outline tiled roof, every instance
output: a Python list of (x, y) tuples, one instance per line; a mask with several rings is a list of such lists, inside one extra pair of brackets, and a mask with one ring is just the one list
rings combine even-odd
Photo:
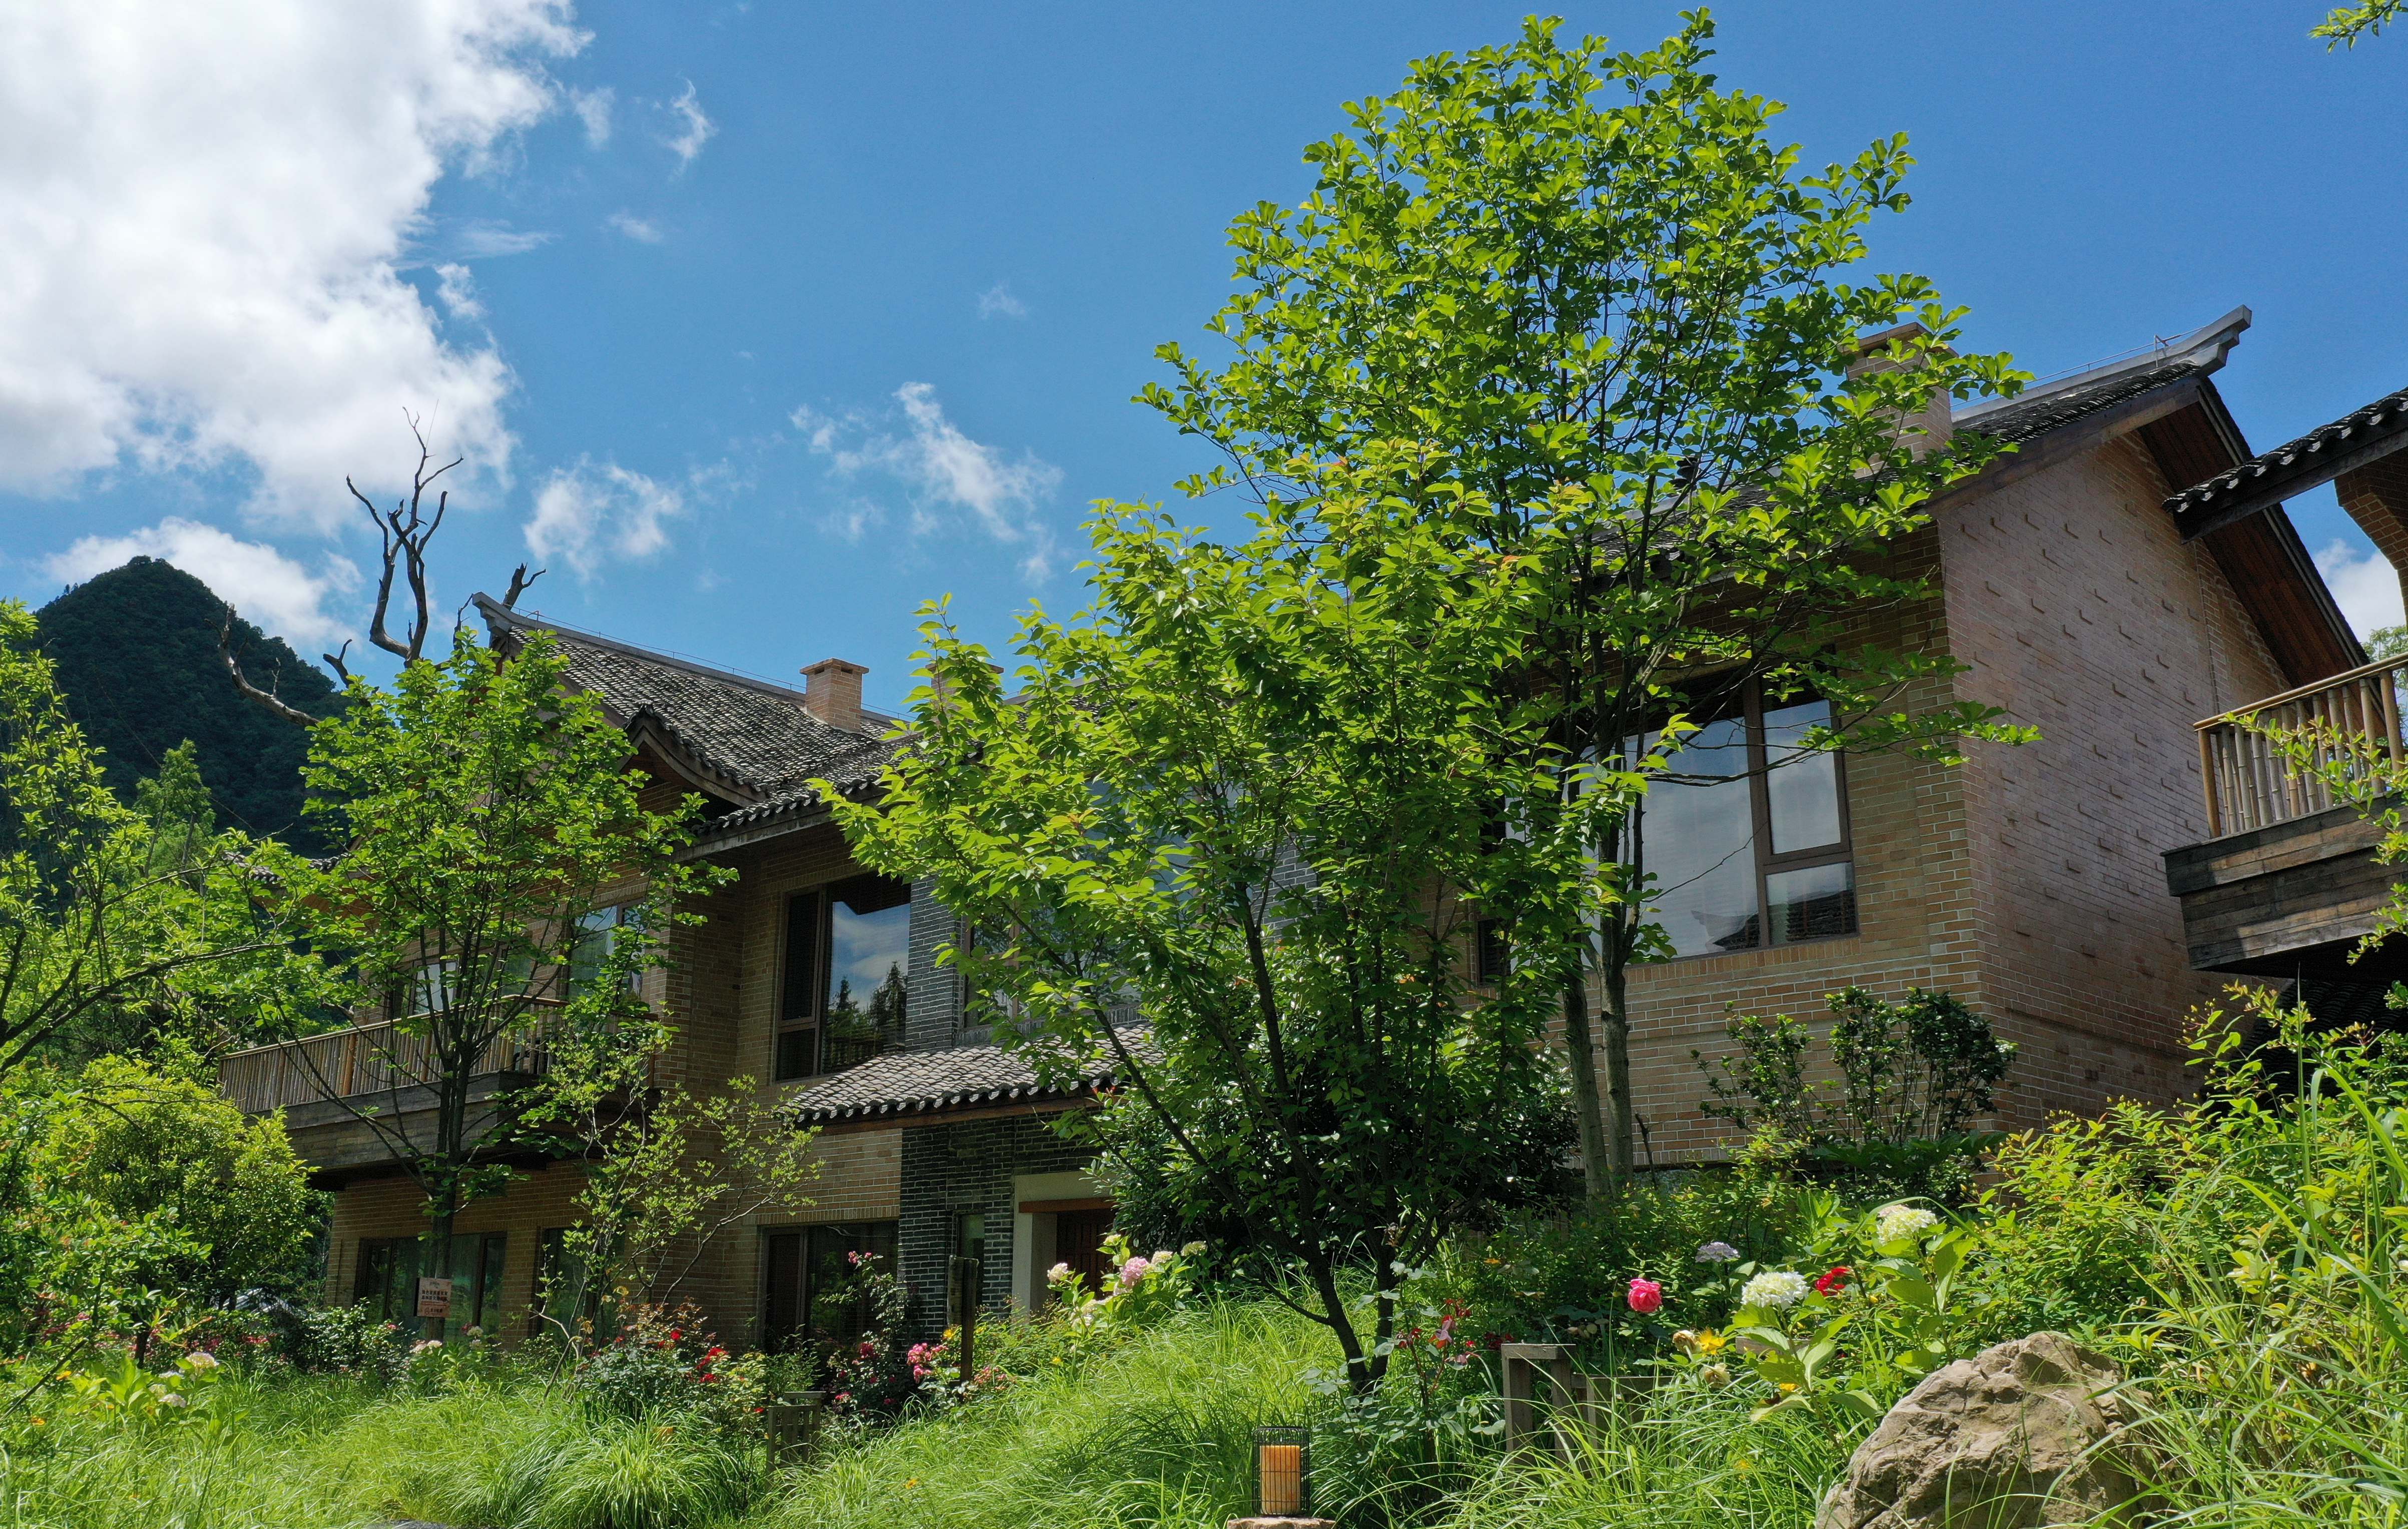
[(2408, 389), (2402, 389), (2167, 498), (2166, 508), (2181, 515), (2270, 493), (2288, 496), (2325, 482), (2352, 464), (2347, 459), (2361, 456), (2391, 440), (2398, 450), (2408, 450)]
[[(837, 1075), (800, 1093), (786, 1106), (791, 1119), (800, 1126), (902, 1117), (1018, 1103), (1057, 1103), (1085, 1097), (1114, 1081), (1115, 1073), (1109, 1064), (1090, 1068), (1070, 1087), (1044, 1083), (1023, 1055), (990, 1044), (888, 1053)], [(1143, 1053), (1143, 1036), (1125, 1033), (1132, 1050)]]
[(2185, 336), (2152, 347), (2133, 356), (2092, 366), (2073, 374), (2035, 383), (2014, 398), (1990, 401), (1954, 412), (1953, 428), (1974, 431), (2019, 445), (2155, 391), (2219, 370), (2229, 350), (2252, 321), (2245, 306)]
[[(477, 602), (496, 634), (540, 629), (552, 634), (568, 661), (569, 678), (595, 693), (629, 729), (649, 728), (761, 804), (808, 804), (807, 779), (825, 778), (847, 783), (872, 779), (894, 752), (895, 743), (876, 735), (841, 731), (809, 714), (801, 693), (771, 682), (714, 669), (505, 608), (480, 594)], [(872, 719), (869, 724), (883, 734), (884, 719)]]

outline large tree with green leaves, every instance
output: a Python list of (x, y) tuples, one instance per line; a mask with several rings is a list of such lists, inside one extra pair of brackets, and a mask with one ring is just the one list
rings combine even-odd
[(639, 975), (662, 962), (667, 937), (691, 897), (730, 874), (681, 863), (698, 802), (691, 797), (665, 811), (646, 807), (626, 739), (595, 697), (567, 682), (566, 660), (546, 634), (533, 633), (507, 658), (461, 631), (448, 658), (408, 661), (389, 691), (353, 678), (343, 710), (312, 725), (307, 779), (343, 850), (328, 864), (286, 865), (286, 907), (312, 949), (342, 955), (348, 1006), (392, 1016), (372, 1045), (384, 1087), (364, 1095), (322, 1078), (326, 1095), (343, 1099), (427, 1196), (428, 1229), (422, 1270), (446, 1272), (456, 1213), (507, 1179), (506, 1157), (530, 1150), (518, 1127), (544, 1090), (494, 1093), (506, 1043), (538, 1053), (546, 1038), (572, 1062), (553, 1086), (581, 1088), (594, 1071), (653, 1053), (669, 1019), (640, 997)]
[(283, 933), (265, 915), (255, 847), (240, 835), (216, 833), (191, 819), (193, 780), (182, 775), (145, 794), (145, 811), (128, 807), (108, 788), (104, 759), (69, 718), (33, 617), (15, 602), (0, 603), (0, 1075), (62, 1050), (88, 1050), (96, 1037), (123, 1038), (129, 1019), (180, 1006), (234, 968), (254, 979), (286, 965)]
[[(1356, 1390), (1377, 1384), (1394, 1331), (1393, 1270), (1426, 1259), (1449, 1227), (1547, 1192), (1570, 1136), (1560, 1072), (1541, 1042), (1556, 987), (1543, 972), (1474, 973), (1468, 957), (1476, 920), (1500, 917), (1567, 940), (1577, 924), (1576, 875), (1591, 832), (1557, 793), (1544, 715), (1489, 681), (1515, 663), (1547, 590), (1536, 564), (1469, 545), (1449, 529), (1457, 515), (1482, 515), (1436, 452), (1372, 444), (1349, 464), (1293, 464), (1247, 542), (1222, 546), (1139, 507), (1107, 506), (1094, 523), (1093, 609), (1068, 622), (1037, 611), (1021, 622), (1013, 697), (983, 650), (937, 618), (926, 629), (929, 687), (914, 693), (916, 734), (872, 803), (849, 803), (822, 784), (860, 860), (888, 874), (922, 879), (976, 932), (950, 951), (1000, 1036), (1060, 1081), (1107, 1069), (1117, 1081), (1093, 1122), (1103, 1146), (1166, 1219), (1206, 1231), (1246, 1270), (1334, 1332)], [(1349, 1265), (1375, 1273), (1368, 1311), (1348, 1301)]]
[(1356, 458), (1379, 442), (1431, 442), (1480, 510), (1448, 517), (1466, 547), (1532, 559), (1548, 590), (1540, 628), (1485, 681), (1551, 707), (1561, 794), (1589, 789), (1587, 766), (1626, 758), (1599, 817), (1603, 850), (1584, 879), (1596, 914), (1583, 939), (1514, 929), (1516, 958), (1555, 975), (1592, 1194), (1633, 1165), (1627, 966), (1659, 948), (1641, 824), (1649, 781), (1713, 777), (1679, 753), (1688, 720), (1757, 684), (1828, 699), (1831, 722), (1799, 740), (1799, 758), (1833, 748), (1908, 748), (1948, 760), (1966, 733), (2012, 737), (1986, 710), (1946, 698), (1947, 657), (1872, 644), (1858, 619), (1930, 593), (1891, 552), (1927, 521), (1922, 506), (1993, 455), (1988, 442), (1945, 433), (1943, 402), (2016, 386), (2005, 358), (1956, 353), (1957, 313), (1919, 276), (1845, 277), (1866, 258), (1869, 223), (1905, 206), (1902, 136), (1813, 174), (1770, 133), (1778, 104), (1721, 87), (1708, 69), (1713, 23), (1701, 10), (1658, 49), (1619, 53), (1598, 37), (1568, 44), (1536, 19), (1514, 45), (1419, 61), (1400, 92), (1351, 106), (1352, 129), (1307, 150), (1318, 183), (1299, 207), (1260, 206), (1233, 225), (1238, 293), (1212, 322), (1214, 359), (1163, 347), (1177, 378), (1142, 397), (1226, 459), (1184, 486), (1198, 494), (1234, 489), (1269, 501), (1289, 491), (1286, 463)]

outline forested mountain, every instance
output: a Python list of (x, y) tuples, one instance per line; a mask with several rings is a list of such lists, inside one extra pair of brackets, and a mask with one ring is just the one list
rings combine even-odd
[[(37, 612), (45, 648), (57, 664), (59, 683), (74, 717), (107, 754), (109, 782), (130, 804), (137, 779), (157, 773), (162, 760), (180, 740), (192, 740), (221, 825), (278, 836), (308, 853), (325, 852), (319, 828), (301, 816), (305, 732), (237, 693), (218, 652), (223, 605), (201, 580), (162, 561), (137, 557), (67, 592)], [(312, 714), (327, 714), (339, 704), (339, 691), (323, 672), (247, 622), (236, 622), (236, 640), (249, 674), (263, 685), (276, 673), (283, 699)]]

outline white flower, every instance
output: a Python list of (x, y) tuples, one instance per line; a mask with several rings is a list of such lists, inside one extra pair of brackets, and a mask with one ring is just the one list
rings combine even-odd
[(1875, 1235), (1878, 1241), (1886, 1243), (1916, 1238), (1939, 1223), (1939, 1216), (1928, 1209), (1898, 1203), (1880, 1207), (1875, 1214)]
[[(1192, 1257), (1197, 1256), (1206, 1251), (1206, 1243), (1199, 1239), (1184, 1245), (1181, 1250), (1182, 1256)], [(2408, 1264), (2403, 1264), (2403, 1267), (2408, 1267)]]
[(159, 1405), (164, 1408), (179, 1408), (189, 1405), (186, 1399), (179, 1394), (170, 1393), (160, 1398)]
[(1811, 1286), (1803, 1275), (1790, 1271), (1771, 1271), (1755, 1275), (1743, 1286), (1741, 1298), (1743, 1306), (1783, 1308), (1797, 1305), (1807, 1293)]
[(1152, 1256), (1151, 1261), (1154, 1265), (1161, 1265), (1168, 1263), (1178, 1256), (1168, 1250), (1157, 1250)]
[(196, 1350), (186, 1355), (182, 1363), (190, 1369), (203, 1371), (216, 1369), (221, 1363), (211, 1354), (204, 1350)]
[(1058, 1262), (1047, 1271), (1046, 1278), (1049, 1284), (1061, 1282), (1071, 1275), (1070, 1266), (1065, 1262)]

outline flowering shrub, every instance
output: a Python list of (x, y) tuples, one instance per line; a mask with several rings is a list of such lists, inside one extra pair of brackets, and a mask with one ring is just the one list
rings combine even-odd
[(295, 1320), (296, 1335), (291, 1345), (291, 1358), (297, 1368), (319, 1372), (368, 1371), (388, 1379), (400, 1369), (410, 1345), (398, 1324), (382, 1318), (364, 1304), (299, 1310)]
[(1822, 1202), (1812, 1252), (1825, 1271), (1813, 1278), (1791, 1269), (1760, 1270), (1747, 1279), (1729, 1335), (1770, 1395), (1753, 1415), (1759, 1420), (1777, 1410), (1803, 1408), (1832, 1418), (1881, 1416), (1902, 1391), (1969, 1346), (1970, 1315), (1955, 1299), (1956, 1280), (1976, 1234), (1971, 1227), (1952, 1226), (1928, 1208), (1895, 1202), (1861, 1218), (1847, 1215), (1828, 1198)]
[(633, 1418), (671, 1411), (702, 1412), (725, 1422), (737, 1422), (760, 1406), (760, 1361), (740, 1365), (699, 1326), (698, 1315), (688, 1306), (670, 1310), (646, 1305), (634, 1309), (616, 1338), (580, 1362), (571, 1381), (593, 1405), (613, 1415)]
[(1072, 1355), (1114, 1343), (1128, 1333), (1154, 1324), (1191, 1302), (1194, 1292), (1193, 1263), (1206, 1250), (1201, 1242), (1191, 1243), (1179, 1251), (1160, 1250), (1149, 1256), (1135, 1253), (1125, 1236), (1114, 1232), (1105, 1238), (1104, 1249), (1115, 1270), (1106, 1291), (1087, 1290), (1085, 1279), (1062, 1264), (1054, 1265), (1046, 1276), (1070, 1338)]

